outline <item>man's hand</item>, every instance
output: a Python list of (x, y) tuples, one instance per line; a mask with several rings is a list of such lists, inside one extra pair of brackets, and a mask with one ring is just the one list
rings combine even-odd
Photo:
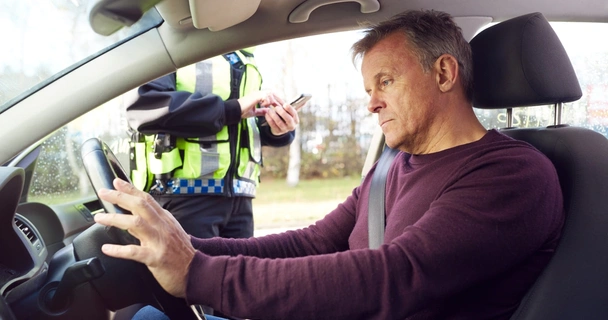
[[(255, 116), (264, 116), (268, 112), (268, 108), (272, 106), (274, 107), (281, 106), (285, 103), (283, 99), (274, 92), (272, 91), (257, 91), (244, 96), (238, 99), (241, 109), (241, 118), (247, 118)], [(262, 108), (255, 108), (259, 104)]]
[[(242, 97), (238, 99), (242, 112), (241, 117), (246, 118), (256, 116), (265, 116), (266, 121), (270, 127), (273, 135), (278, 136), (294, 130), (299, 122), (297, 110), (290, 105), (284, 102), (284, 100), (273, 91), (258, 91)], [(255, 108), (259, 104), (262, 108)]]
[(109, 256), (137, 261), (145, 264), (162, 287), (171, 294), (177, 297), (185, 298), (187, 279), (190, 264), (196, 251), (191, 245), (190, 238), (171, 214), (160, 206), (150, 195), (119, 179), (114, 179), (113, 184), (116, 190), (100, 189), (98, 194), (101, 199), (112, 203), (132, 212), (132, 215), (110, 213), (106, 214), (98, 214), (94, 216), (96, 222), (108, 226), (113, 226), (127, 231), (140, 241), (140, 245), (121, 245), (103, 244), (102, 249), (103, 253)]
[(270, 107), (271, 110), (266, 113), (265, 118), (266, 121), (271, 128), (272, 135), (278, 136), (294, 130), (299, 122), (299, 118), (297, 110), (287, 103), (282, 106), (276, 107)]

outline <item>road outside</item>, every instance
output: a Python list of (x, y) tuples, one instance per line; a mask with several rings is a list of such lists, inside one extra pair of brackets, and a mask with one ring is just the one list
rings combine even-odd
[(284, 179), (264, 179), (257, 191), (256, 197), (253, 201), (254, 223), (255, 229), (253, 235), (257, 236), (285, 231), (291, 229), (306, 227), (321, 219), (351, 195), (353, 190), (360, 182), (360, 177), (346, 177), (342, 178), (325, 178), (302, 180), (294, 187), (288, 186)]
[(287, 230), (307, 227), (323, 217), (334, 209), (341, 201), (334, 200), (328, 201), (323, 201), (307, 203), (298, 202), (290, 203), (280, 203), (256, 204), (254, 199), (254, 218), (255, 224), (254, 237), (283, 232)]

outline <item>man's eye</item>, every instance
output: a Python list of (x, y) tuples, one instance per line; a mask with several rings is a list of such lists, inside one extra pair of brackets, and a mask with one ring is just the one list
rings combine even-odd
[(383, 80), (382, 82), (382, 86), (384, 87), (390, 85), (391, 81), (392, 80)]

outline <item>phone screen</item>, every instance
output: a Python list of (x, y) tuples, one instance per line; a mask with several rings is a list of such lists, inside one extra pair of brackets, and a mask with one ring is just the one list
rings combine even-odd
[(311, 99), (312, 95), (310, 94), (302, 94), (300, 95), (290, 103), (295, 109), (299, 111), (306, 103), (307, 102)]

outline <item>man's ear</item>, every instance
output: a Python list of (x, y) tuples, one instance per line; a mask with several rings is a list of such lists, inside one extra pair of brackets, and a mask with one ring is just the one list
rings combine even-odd
[(444, 54), (435, 61), (434, 68), (436, 72), (436, 79), (438, 87), (442, 92), (447, 92), (451, 90), (455, 87), (456, 82), (458, 78), (459, 70), (459, 65), (457, 59), (453, 56), (448, 54)]

